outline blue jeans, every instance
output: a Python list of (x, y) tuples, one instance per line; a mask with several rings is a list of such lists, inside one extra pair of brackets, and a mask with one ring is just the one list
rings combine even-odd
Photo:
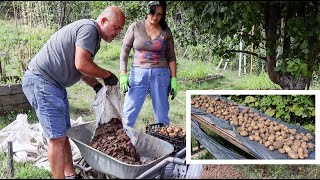
[(168, 116), (169, 108), (168, 95), (169, 97), (170, 73), (169, 68), (152, 68), (146, 69), (135, 67), (131, 67), (130, 75), (129, 80), (130, 87), (127, 92), (125, 97), (123, 109), (123, 115), (124, 119), (127, 119), (127, 126), (133, 127), (147, 95), (150, 94), (152, 101), (153, 109), (154, 113), (157, 123), (163, 123), (170, 126), (170, 121)]
[(42, 78), (41, 76), (33, 74), (29, 71), (26, 71), (23, 78), (22, 85), (23, 91), (31, 105), (35, 110), (40, 123), (44, 131), (44, 135), (49, 139), (58, 138), (66, 136), (66, 132), (69, 127), (70, 129), (70, 119), (69, 106), (66, 89), (57, 86)]

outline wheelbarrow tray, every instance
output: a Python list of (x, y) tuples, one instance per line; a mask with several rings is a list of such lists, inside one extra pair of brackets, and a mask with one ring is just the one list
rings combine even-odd
[(141, 174), (169, 156), (174, 150), (173, 145), (165, 141), (155, 137), (139, 131), (132, 129), (137, 139), (137, 143), (135, 145), (136, 150), (139, 155), (144, 157), (154, 159), (146, 164), (136, 165), (128, 164), (124, 162), (118, 160), (90, 146), (91, 142), (90, 141), (92, 137), (96, 127), (96, 122), (92, 121), (87, 123), (72, 127), (67, 131), (67, 136), (76, 144), (79, 149), (81, 154), (89, 165), (94, 169), (102, 173), (117, 177), (123, 179), (132, 179), (137, 177)]

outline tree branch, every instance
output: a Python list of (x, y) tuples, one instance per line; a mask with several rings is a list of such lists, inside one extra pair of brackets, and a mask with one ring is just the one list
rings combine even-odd
[(249, 54), (257, 57), (262, 60), (266, 61), (266, 57), (259, 56), (257, 53), (249, 52), (251, 51), (237, 50), (226, 50), (226, 52), (239, 52)]

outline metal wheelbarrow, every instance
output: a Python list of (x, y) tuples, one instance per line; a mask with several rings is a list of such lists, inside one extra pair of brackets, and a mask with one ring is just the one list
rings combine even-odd
[[(147, 163), (143, 163), (142, 165), (134, 165), (125, 163), (118, 160), (91, 147), (90, 145), (90, 141), (95, 129), (96, 124), (95, 120), (87, 123), (72, 127), (67, 131), (67, 136), (76, 144), (79, 149), (81, 154), (89, 167), (85, 167), (84, 164), (73, 164), (82, 171), (93, 171), (98, 172), (100, 178), (106, 178), (102, 175), (110, 176), (114, 178), (127, 179), (131, 179), (138, 178), (136, 179), (147, 178), (154, 178), (160, 174), (161, 177), (161, 173), (160, 170), (164, 168), (167, 164), (172, 163), (183, 165), (187, 164), (186, 163), (185, 159), (178, 158), (185, 153), (185, 148), (178, 152), (174, 157), (170, 156), (173, 153), (174, 149), (173, 145), (163, 140), (139, 131), (134, 130), (135, 132), (137, 140), (135, 147), (140, 156), (151, 159), (151, 161)], [(163, 170), (162, 173), (163, 176)]]

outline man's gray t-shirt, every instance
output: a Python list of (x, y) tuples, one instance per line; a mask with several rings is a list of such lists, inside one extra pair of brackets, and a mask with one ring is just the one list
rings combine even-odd
[(28, 66), (28, 69), (35, 74), (37, 74), (49, 81), (64, 88), (71, 86), (80, 80), (83, 75), (76, 69), (75, 64), (75, 52), (76, 46), (81, 47), (87, 50), (91, 53), (92, 57), (94, 57), (100, 47), (101, 37), (96, 23), (94, 20), (86, 19), (82, 19), (65, 26), (60, 29), (54, 34), (51, 37), (44, 46), (35, 56), (30, 62)]

